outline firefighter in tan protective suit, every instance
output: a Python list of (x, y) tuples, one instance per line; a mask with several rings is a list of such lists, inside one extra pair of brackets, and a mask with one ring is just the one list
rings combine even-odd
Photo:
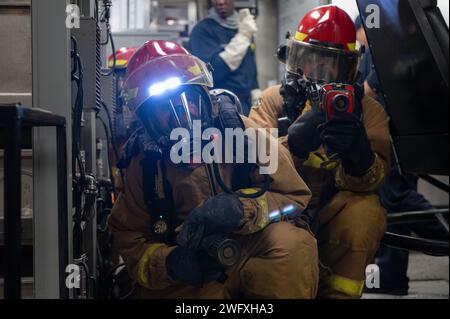
[[(206, 65), (177, 44), (166, 41), (149, 41), (136, 52), (129, 66), (125, 89), (128, 107), (135, 112), (142, 124), (142, 131), (133, 137), (126, 146), (125, 167), (124, 191), (118, 198), (108, 222), (113, 233), (115, 250), (123, 257), (131, 278), (139, 284), (141, 298), (314, 298), (317, 293), (319, 274), (317, 244), (312, 234), (307, 229), (294, 226), (295, 217), (287, 219), (286, 215), (295, 216), (307, 207), (311, 193), (297, 173), (288, 150), (280, 145), (278, 149), (278, 169), (267, 176), (260, 175), (257, 167), (249, 164), (211, 164), (195, 161), (196, 153), (190, 153), (187, 163), (175, 164), (172, 157), (174, 146), (169, 138), (173, 129), (186, 129), (189, 133), (196, 121), (201, 123), (203, 129), (208, 127), (247, 128), (256, 127), (255, 123), (239, 114), (231, 97), (225, 94), (213, 96), (206, 88), (212, 87), (212, 77)], [(225, 249), (221, 259), (214, 255), (223, 239), (239, 244), (241, 253), (236, 255), (233, 247)], [(266, 139), (270, 149), (280, 143), (264, 131), (257, 139)], [(192, 141), (180, 140), (181, 145), (190, 145)], [(283, 221), (271, 219), (284, 214)], [(233, 255), (238, 257), (233, 263), (229, 263)]]
[[(302, 21), (294, 38), (289, 39), (287, 47), (280, 49), (279, 57), (287, 66), (286, 78), (281, 85), (266, 90), (259, 105), (253, 108), (249, 117), (264, 128), (286, 127), (288, 135), (280, 138), (292, 153), (296, 168), (312, 191), (313, 197), (305, 214), (317, 236), (321, 265), (318, 298), (360, 298), (364, 288), (366, 266), (371, 263), (386, 227), (386, 213), (375, 192), (382, 184), (389, 166), (389, 141), (388, 118), (382, 108), (375, 100), (364, 96), (361, 89), (339, 84), (353, 84), (356, 78), (360, 53), (355, 50), (355, 30), (351, 19), (344, 11), (332, 5), (317, 8), (308, 13)], [(343, 99), (351, 103), (353, 112), (338, 112), (340, 95), (344, 95), (354, 90), (355, 100)], [(324, 87), (337, 89), (349, 88), (334, 95), (328, 94), (325, 98)]]

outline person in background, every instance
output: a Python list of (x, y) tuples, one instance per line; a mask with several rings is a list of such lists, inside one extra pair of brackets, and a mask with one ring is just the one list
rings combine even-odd
[(255, 18), (248, 9), (241, 10), (239, 13), (235, 11), (234, 0), (212, 0), (212, 6), (207, 17), (196, 25), (193, 30), (190, 37), (190, 52), (212, 66), (215, 85), (216, 88), (226, 89), (235, 93), (239, 98), (242, 104), (244, 111), (244, 115), (248, 115), (251, 106), (257, 103), (261, 95), (257, 78), (257, 69), (255, 55), (255, 48), (254, 37), (257, 32), (257, 27)]
[[(390, 213), (428, 210), (433, 208), (431, 204), (422, 195), (418, 193), (418, 177), (411, 174), (402, 173), (397, 162), (394, 159), (391, 163), (390, 172), (383, 187), (379, 191), (380, 199), (382, 204), (386, 209)], [(381, 286), (379, 289), (367, 289), (365, 293), (381, 293), (395, 295), (408, 295), (409, 287), (409, 279), (407, 274), (409, 259), (409, 251), (388, 247), (382, 246), (378, 252), (376, 262), (380, 268)], [(355, 21), (355, 26), (357, 30), (357, 40), (360, 44), (365, 46), (366, 50), (360, 66), (360, 83), (364, 85), (365, 94), (376, 99), (385, 107), (383, 95), (380, 84), (377, 77), (367, 37), (361, 17), (357, 17)], [(388, 232), (396, 233), (406, 235), (410, 235), (412, 230), (425, 237), (434, 236), (443, 230), (436, 224), (422, 224), (419, 229), (405, 225), (392, 225), (388, 226)], [(395, 159), (394, 155), (390, 156)]]

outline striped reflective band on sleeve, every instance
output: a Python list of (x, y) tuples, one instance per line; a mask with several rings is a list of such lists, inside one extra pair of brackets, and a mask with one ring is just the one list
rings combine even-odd
[(138, 268), (137, 281), (140, 285), (150, 289), (149, 284), (149, 277), (148, 279), (149, 271), (149, 265), (151, 257), (158, 248), (166, 246), (167, 245), (161, 244), (151, 244), (147, 249), (144, 254), (141, 258), (139, 262)]
[[(263, 229), (270, 223), (268, 207), (267, 199), (265, 194), (255, 199), (254, 199), (259, 207), (258, 208), (260, 217), (256, 222), (256, 224), (251, 227), (251, 233), (255, 233)], [(242, 193), (248, 195), (254, 194), (258, 192), (259, 190), (255, 188), (250, 188), (248, 189), (243, 189), (239, 191)]]
[(359, 297), (362, 295), (364, 288), (364, 281), (353, 280), (351, 279), (336, 275), (328, 275), (324, 280), (325, 284), (327, 287), (353, 297)]

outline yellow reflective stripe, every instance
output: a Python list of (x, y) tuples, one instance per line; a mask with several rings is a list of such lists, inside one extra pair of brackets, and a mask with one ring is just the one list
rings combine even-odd
[(326, 160), (328, 161), (324, 161), (321, 165), (321, 168), (330, 171), (332, 171), (339, 167), (340, 162), (337, 160)]
[(150, 261), (150, 259), (153, 254), (158, 248), (166, 246), (163, 244), (151, 244), (147, 249), (144, 254), (141, 258), (139, 262), (138, 269), (137, 280), (138, 284), (139, 284), (147, 288), (151, 288), (149, 286), (148, 269), (148, 265)]
[(348, 46), (349, 50), (353, 52), (356, 51), (356, 43), (348, 43)]
[[(270, 223), (269, 216), (269, 212), (267, 200), (265, 194), (255, 199), (259, 207), (260, 215), (260, 217), (256, 223), (250, 230), (253, 234), (254, 233), (258, 232), (263, 229)], [(256, 194), (259, 190), (255, 188), (247, 188), (249, 189), (244, 189), (240, 190), (240, 192), (246, 195)]]
[(334, 160), (329, 160), (327, 156), (324, 154), (319, 154), (317, 152), (313, 153), (310, 153), (308, 159), (302, 162), (302, 165), (308, 167), (318, 169), (322, 169), (330, 171), (334, 170), (338, 167), (339, 163), (338, 161)]
[(326, 285), (330, 288), (350, 296), (354, 296), (358, 297), (362, 295), (364, 287), (364, 280), (358, 281), (359, 280), (354, 280), (340, 276), (336, 275), (328, 275), (324, 280)]
[(374, 163), (365, 174), (364, 176), (360, 177), (353, 177), (346, 174), (342, 165), (338, 166), (335, 172), (335, 176), (336, 186), (341, 189), (364, 192), (372, 191), (376, 190), (386, 177), (386, 172), (385, 167), (378, 156), (375, 152), (375, 159)]
[[(380, 179), (380, 181), (385, 179), (386, 177), (386, 172), (385, 167), (382, 163), (378, 164), (381, 166), (380, 169), (379, 175)], [(375, 161), (379, 161), (379, 157), (378, 154), (375, 153)]]
[[(127, 60), (119, 59), (120, 60), (116, 60), (116, 67), (122, 67), (126, 66), (128, 61)], [(112, 60), (110, 60), (108, 64), (110, 68), (111, 67), (114, 65), (114, 61)]]
[(302, 41), (307, 38), (308, 35), (297, 31), (295, 37), (296, 40), (301, 41)]
[(244, 193), (242, 194), (249, 195), (256, 194), (259, 190), (255, 188), (250, 188), (246, 189), (242, 189), (238, 191), (242, 193)]
[(319, 169), (319, 167), (320, 169), (324, 160), (316, 154), (314, 153), (310, 153), (309, 156), (309, 158), (305, 161), (303, 163), (304, 166), (306, 166)]
[(309, 99), (306, 101), (305, 108), (302, 113), (303, 114), (304, 114), (312, 108), (312, 105), (310, 100)]

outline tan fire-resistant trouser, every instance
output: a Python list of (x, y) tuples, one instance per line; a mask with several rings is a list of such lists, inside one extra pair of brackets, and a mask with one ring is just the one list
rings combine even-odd
[(179, 284), (170, 287), (164, 290), (152, 291), (145, 289), (141, 289), (140, 298), (170, 298), (175, 299), (184, 298), (215, 299), (238, 298), (273, 298), (277, 299), (292, 298), (315, 298), (317, 294), (319, 274), (317, 244), (313, 236), (308, 231), (283, 222), (270, 225), (263, 230), (255, 234), (239, 238), (242, 245), (242, 253), (240, 262), (228, 271), (228, 278), (224, 284), (214, 282), (198, 287)]
[(344, 191), (337, 194), (321, 211), (319, 216), (320, 224), (318, 237), (319, 255), (322, 264), (329, 269), (321, 269), (318, 298), (360, 298), (365, 284), (365, 267), (372, 262), (381, 240), (386, 230), (386, 210), (381, 206), (378, 195), (359, 194)]

